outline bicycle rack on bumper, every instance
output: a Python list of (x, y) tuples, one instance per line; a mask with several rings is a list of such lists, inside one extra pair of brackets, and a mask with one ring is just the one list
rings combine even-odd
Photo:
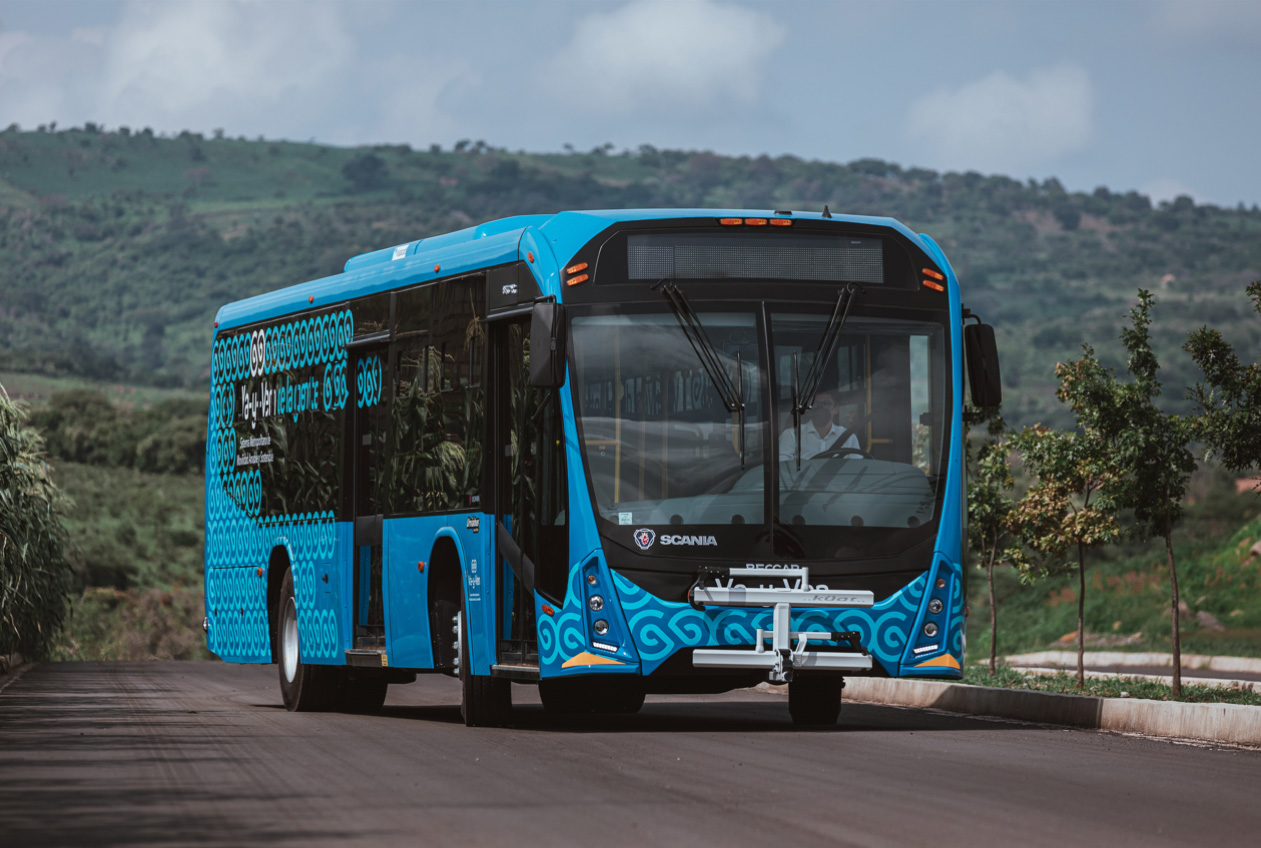
[[(703, 609), (705, 605), (773, 608), (772, 630), (757, 629), (753, 648), (706, 648), (693, 650), (693, 666), (710, 668), (767, 669), (769, 682), (780, 683), (791, 682), (794, 671), (869, 671), (872, 667), (872, 657), (861, 644), (859, 632), (791, 631), (791, 605), (836, 608), (868, 608), (874, 605), (873, 592), (861, 590), (836, 590), (810, 586), (806, 567), (772, 569), (751, 567), (707, 568), (702, 569), (688, 593), (688, 601), (695, 609)], [(844, 652), (823, 652), (806, 650), (810, 641), (834, 641), (846, 644), (851, 650)], [(749, 577), (783, 581), (781, 587), (746, 587), (733, 579)], [(703, 585), (707, 578), (713, 578), (717, 585)], [(771, 648), (765, 646), (769, 637)]]

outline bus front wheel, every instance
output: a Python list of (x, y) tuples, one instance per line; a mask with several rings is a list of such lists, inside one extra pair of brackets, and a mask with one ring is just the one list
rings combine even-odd
[(794, 725), (828, 725), (835, 724), (839, 715), (841, 704), (843, 681), (842, 677), (830, 676), (798, 675), (789, 683), (789, 710)]
[(462, 603), (460, 612), (456, 615), (453, 625), (458, 637), (457, 663), (462, 694), (461, 713), (466, 726), (501, 726), (509, 723), (512, 707), (511, 684), (508, 680), (473, 674), (471, 667), (466, 610)]
[(287, 570), (284, 576), (274, 616), (281, 692), (285, 706), (290, 711), (327, 711), (335, 707), (339, 689), (341, 669), (330, 666), (309, 665), (301, 661), (298, 624), (292, 572)]

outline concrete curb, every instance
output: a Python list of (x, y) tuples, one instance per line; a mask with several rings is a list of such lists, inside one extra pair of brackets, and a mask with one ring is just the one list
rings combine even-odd
[[(1088, 666), (1105, 667), (1130, 667), (1135, 666), (1172, 667), (1173, 662), (1171, 653), (1102, 652), (1088, 650), (1084, 655), (1084, 664)], [(1183, 669), (1201, 669), (1222, 672), (1253, 673), (1261, 674), (1261, 659), (1240, 657), (1181, 654), (1181, 665)], [(1077, 658), (1075, 651), (1043, 651), (1005, 657), (1005, 662), (1012, 666), (1059, 666), (1076, 668)]]
[[(1134, 699), (1104, 698), (974, 686), (955, 683), (898, 679), (848, 677), (844, 694), (847, 701), (917, 708), (927, 708), (971, 715), (1007, 718), (1030, 722), (1153, 736), (1254, 746), (1261, 745), (1261, 707), (1230, 704), (1184, 703)], [(760, 684), (759, 690), (786, 693), (786, 688)]]
[[(1182, 680), (1183, 685), (1234, 689), (1261, 692), (1261, 681), (1203, 677), (1193, 676), (1194, 670), (1184, 669)], [(1091, 679), (1132, 680), (1155, 682), (1171, 686), (1173, 681), (1172, 675), (1128, 674), (1124, 670), (1114, 671), (1100, 671), (1084, 670), (1084, 677)], [(1060, 667), (1036, 667), (1012, 666), (1013, 669), (1027, 675), (1044, 676), (1053, 676), (1066, 673), (1074, 674), (1073, 670)]]

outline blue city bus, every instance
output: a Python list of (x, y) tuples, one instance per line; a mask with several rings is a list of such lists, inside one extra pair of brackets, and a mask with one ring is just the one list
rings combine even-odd
[(976, 405), (997, 405), (999, 384), (992, 328), (968, 319), (951, 266), (936, 243), (889, 218), (731, 210), (617, 210), (513, 217), (356, 256), (336, 275), (228, 304), (215, 317), (206, 467), (205, 626), (210, 650), (228, 662), (279, 664), (282, 697), (289, 710), (377, 711), (389, 687), (432, 672), (459, 678), (466, 724), (497, 725), (510, 721), (513, 683), (537, 685), (545, 709), (558, 712), (635, 712), (649, 693), (716, 693), (769, 681), (788, 684), (790, 717), (797, 723), (835, 723), (845, 675), (959, 678), (964, 656), (964, 371)]

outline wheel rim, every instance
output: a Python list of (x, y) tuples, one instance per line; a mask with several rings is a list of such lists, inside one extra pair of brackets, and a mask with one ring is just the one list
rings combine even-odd
[(284, 609), (281, 628), (282, 644), (282, 659), (284, 675), (287, 681), (293, 682), (295, 678), (299, 659), (298, 632), (294, 600), (290, 597), (286, 603)]
[(463, 659), (462, 655), (463, 641), (461, 637), (462, 623), (462, 611), (456, 614), (453, 618), (453, 631), (455, 639), (455, 669), (458, 675), (461, 672)]

